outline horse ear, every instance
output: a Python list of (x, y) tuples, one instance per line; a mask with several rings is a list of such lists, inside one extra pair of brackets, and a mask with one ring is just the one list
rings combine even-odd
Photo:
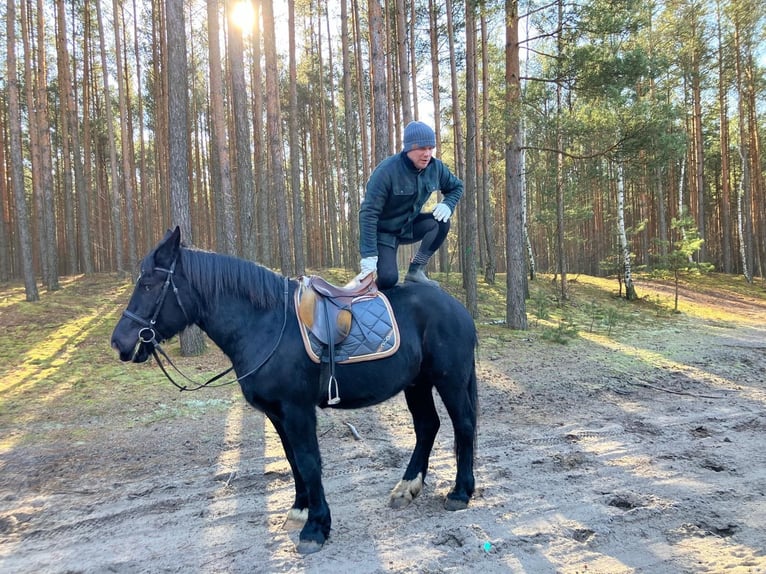
[(176, 258), (180, 244), (180, 227), (177, 226), (173, 231), (168, 230), (163, 239), (158, 245), (155, 252), (155, 264), (165, 267), (169, 267)]

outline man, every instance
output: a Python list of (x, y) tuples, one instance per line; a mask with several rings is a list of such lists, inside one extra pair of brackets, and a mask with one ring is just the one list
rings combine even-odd
[[(383, 160), (376, 168), (369, 179), (359, 213), (360, 231), (361, 277), (377, 270), (377, 286), (382, 289), (392, 287), (398, 282), (397, 251), (399, 245), (421, 241), (418, 251), (412, 259), (405, 280), (438, 286), (438, 282), (427, 279), (424, 270), (429, 260), (445, 240), (450, 227), (449, 220), (463, 192), (463, 184), (440, 160), (433, 157), (436, 142), (434, 130), (424, 122), (414, 121), (405, 126), (402, 151)], [(427, 201), (436, 191), (443, 193), (443, 200), (430, 212), (421, 212)]]

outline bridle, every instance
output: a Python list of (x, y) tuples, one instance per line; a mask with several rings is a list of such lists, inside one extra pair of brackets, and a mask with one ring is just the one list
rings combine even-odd
[[(211, 384), (228, 374), (234, 369), (233, 365), (202, 383), (197, 383), (182, 372), (173, 362), (161, 346), (161, 342), (165, 341), (166, 337), (157, 338), (156, 321), (171, 287), (177, 303), (184, 315), (187, 325), (192, 323), (182, 302), (174, 278), (175, 268), (178, 257), (177, 255), (169, 268), (154, 267), (153, 271), (165, 272), (167, 275), (160, 294), (155, 303), (155, 308), (151, 318), (147, 320), (126, 309), (122, 312), (123, 316), (142, 325), (138, 335), (139, 343), (152, 344), (152, 355), (166, 378), (180, 391), (196, 391), (206, 387), (218, 387), (235, 383), (251, 375), (261, 368), (273, 355), (280, 343), (286, 327), (288, 314), (289, 282), (288, 278), (284, 277), (284, 318), (278, 339), (270, 352), (257, 366), (246, 373), (236, 378), (216, 385)], [(175, 381), (165, 367), (160, 358), (160, 353), (179, 375), (194, 385), (190, 388)]]
[(181, 309), (188, 323), (190, 323), (189, 317), (179, 295), (177, 286), (175, 284), (174, 275), (177, 259), (176, 257), (169, 268), (155, 267), (153, 271), (165, 272), (167, 275), (160, 294), (155, 303), (155, 308), (152, 317), (148, 321), (126, 309), (122, 312), (124, 316), (142, 325), (138, 335), (139, 341), (143, 343), (151, 343), (156, 346), (166, 339), (163, 337), (157, 338), (157, 332), (155, 328), (157, 318), (160, 312), (171, 286), (177, 303)]

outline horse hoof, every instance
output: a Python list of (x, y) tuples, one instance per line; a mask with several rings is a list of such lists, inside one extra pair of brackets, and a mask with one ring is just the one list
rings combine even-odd
[(398, 509), (404, 508), (410, 504), (420, 493), (423, 487), (423, 480), (422, 475), (420, 472), (413, 480), (401, 480), (393, 490), (390, 496), (389, 505), (391, 508)]
[(389, 507), (395, 509), (401, 509), (406, 507), (412, 502), (412, 498), (402, 496), (400, 497), (391, 497), (389, 501)]
[(324, 545), (316, 541), (308, 540), (301, 540), (296, 548), (297, 552), (304, 555), (315, 553), (321, 550)]
[(463, 510), (468, 507), (468, 501), (459, 500), (457, 499), (447, 498), (444, 505), (445, 509), (449, 511), (454, 511)]

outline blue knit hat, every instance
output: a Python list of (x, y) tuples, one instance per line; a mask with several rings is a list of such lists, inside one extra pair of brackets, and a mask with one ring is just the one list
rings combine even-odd
[(404, 128), (403, 147), (403, 151), (407, 152), (416, 147), (436, 147), (435, 133), (431, 127), (424, 123), (419, 121), (412, 121)]

